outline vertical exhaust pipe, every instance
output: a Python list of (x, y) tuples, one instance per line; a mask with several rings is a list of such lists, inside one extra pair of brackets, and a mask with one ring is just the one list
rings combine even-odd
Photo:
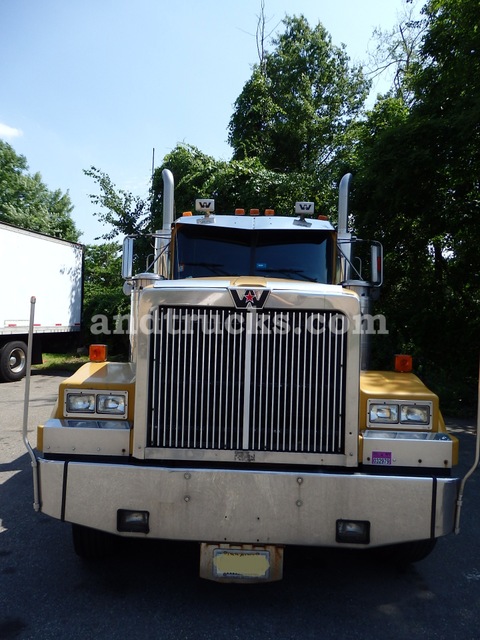
[(338, 233), (340, 236), (347, 234), (348, 218), (348, 210), (349, 194), (352, 177), (352, 173), (347, 173), (342, 178), (340, 182), (339, 189), (338, 212)]
[(156, 267), (155, 272), (162, 277), (168, 277), (168, 258), (167, 253), (171, 235), (171, 229), (174, 218), (174, 180), (172, 172), (168, 169), (163, 169), (162, 174), (164, 188), (163, 191), (163, 219), (162, 230), (155, 233), (155, 263)]
[(352, 237), (348, 230), (348, 221), (349, 195), (352, 178), (352, 173), (347, 173), (342, 177), (339, 187), (338, 214), (338, 227), (337, 231), (340, 248), (343, 255), (344, 271), (344, 286), (356, 292), (359, 297), (361, 320), (360, 332), (361, 330), (360, 344), (361, 360), (360, 365), (362, 370), (368, 370), (370, 361), (371, 343), (370, 336), (368, 333), (368, 323), (365, 322), (365, 317), (371, 314), (372, 301), (371, 294), (372, 283), (362, 280), (351, 280)]
[(174, 216), (174, 180), (172, 172), (168, 169), (163, 169), (162, 174), (164, 187), (163, 196), (163, 231), (170, 231)]

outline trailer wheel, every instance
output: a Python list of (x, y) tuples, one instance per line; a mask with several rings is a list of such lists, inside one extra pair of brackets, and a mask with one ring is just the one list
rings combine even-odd
[(382, 560), (401, 567), (418, 562), (426, 558), (433, 550), (436, 544), (437, 538), (409, 542), (383, 547), (376, 550)]
[(17, 381), (24, 377), (26, 373), (27, 351), (27, 345), (21, 341), (14, 341), (5, 344), (0, 350), (0, 378), (3, 380), (8, 382)]
[(72, 532), (73, 544), (75, 552), (78, 556), (85, 560), (100, 560), (111, 555), (114, 547), (115, 537), (111, 534), (77, 524), (72, 524)]

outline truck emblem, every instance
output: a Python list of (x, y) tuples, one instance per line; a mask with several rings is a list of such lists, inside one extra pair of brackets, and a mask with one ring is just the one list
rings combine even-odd
[(262, 309), (270, 293), (270, 290), (261, 290), (259, 291), (251, 289), (230, 289), (231, 294), (236, 308), (244, 309), (245, 308), (249, 308)]

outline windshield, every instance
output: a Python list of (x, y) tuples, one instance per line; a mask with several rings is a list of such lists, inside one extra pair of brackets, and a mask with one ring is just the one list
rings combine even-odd
[(178, 230), (176, 236), (174, 259), (174, 278), (253, 275), (257, 276), (283, 278), (323, 283), (332, 282), (332, 237), (330, 232), (318, 230), (245, 230), (206, 226), (183, 225)]

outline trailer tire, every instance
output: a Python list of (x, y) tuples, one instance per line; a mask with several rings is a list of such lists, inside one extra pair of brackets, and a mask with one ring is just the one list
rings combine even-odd
[(397, 566), (402, 567), (418, 562), (426, 558), (432, 552), (435, 547), (437, 539), (433, 538), (430, 539), (420, 540), (383, 547), (376, 550), (381, 559)]
[(85, 560), (100, 560), (112, 554), (116, 537), (108, 533), (77, 524), (72, 524), (72, 532), (73, 544), (75, 552), (78, 556)]
[(17, 381), (23, 378), (26, 374), (27, 354), (27, 345), (22, 341), (13, 341), (5, 344), (0, 350), (0, 379), (7, 382)]

